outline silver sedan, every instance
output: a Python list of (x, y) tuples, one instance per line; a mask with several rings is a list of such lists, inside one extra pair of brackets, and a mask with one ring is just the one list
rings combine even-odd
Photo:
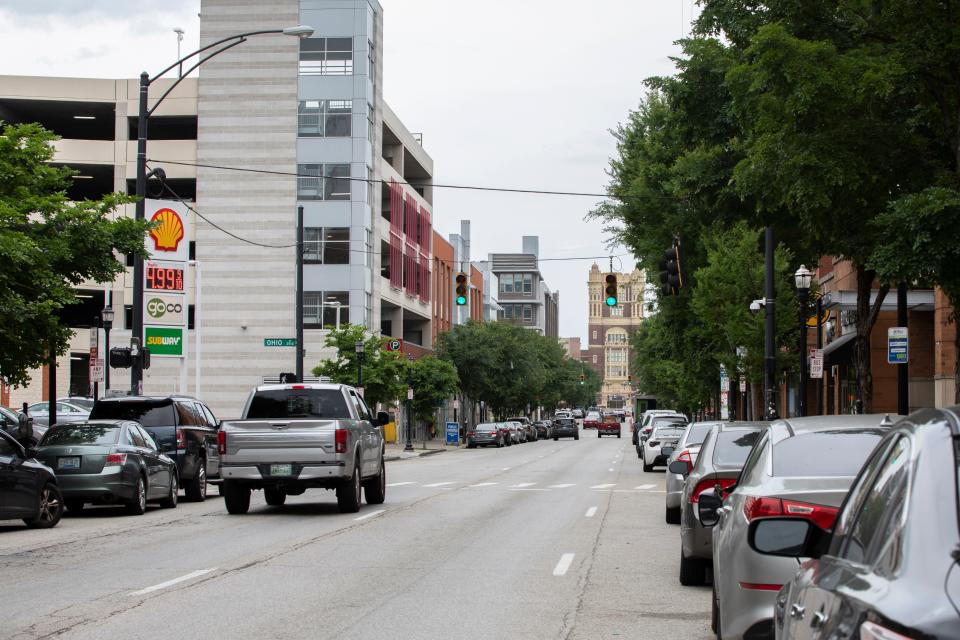
[(667, 462), (665, 519), (668, 524), (679, 524), (681, 512), (681, 499), (683, 492), (685, 475), (669, 472), (669, 464), (676, 460), (681, 460), (687, 464), (687, 474), (691, 471), (697, 459), (701, 444), (715, 422), (696, 422), (690, 424), (678, 442), (675, 450)]

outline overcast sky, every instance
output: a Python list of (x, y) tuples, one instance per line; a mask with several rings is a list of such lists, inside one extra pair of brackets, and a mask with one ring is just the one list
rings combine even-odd
[[(644, 78), (673, 71), (669, 56), (678, 53), (673, 41), (685, 35), (693, 0), (486, 0), (480, 4), (447, 0), (381, 0), (384, 7), (384, 97), (412, 132), (422, 132), (425, 150), (434, 158), (436, 183), (603, 193), (608, 162), (616, 149), (610, 132), (642, 98)], [(197, 48), (200, 0), (0, 0), (0, 74), (121, 78), (161, 70), (177, 58), (176, 26), (185, 30), (183, 53)], [(592, 198), (530, 195), (435, 189), (434, 222), (443, 236), (459, 231), (460, 219), (472, 220), (473, 260), (484, 259), (488, 253), (520, 251), (522, 235), (539, 235), (541, 258), (603, 256), (609, 253), (599, 222), (583, 220), (598, 201)], [(592, 261), (546, 261), (540, 266), (549, 287), (560, 292), (560, 335), (587, 337), (587, 274)], [(633, 269), (633, 259), (622, 257), (623, 270)]]

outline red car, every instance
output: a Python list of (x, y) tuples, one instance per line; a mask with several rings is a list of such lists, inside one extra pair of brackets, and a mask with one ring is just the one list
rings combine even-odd
[(583, 421), (583, 428), (598, 428), (600, 424), (601, 420), (600, 414), (596, 412), (589, 412), (586, 416)]
[(616, 414), (611, 414), (603, 417), (602, 421), (598, 424), (597, 428), (598, 438), (604, 435), (616, 435), (619, 439), (621, 436), (621, 426), (620, 419)]

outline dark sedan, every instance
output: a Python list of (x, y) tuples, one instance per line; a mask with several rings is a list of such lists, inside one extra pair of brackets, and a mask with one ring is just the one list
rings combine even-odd
[(899, 421), (874, 449), (853, 484), (830, 532), (813, 521), (799, 517), (760, 518), (751, 523), (747, 536), (752, 550), (766, 555), (810, 558), (779, 592), (774, 609), (775, 637), (793, 640), (812, 638), (906, 639), (911, 638), (960, 638), (960, 490), (957, 479), (960, 468), (960, 407), (920, 411)]
[(501, 431), (497, 423), (480, 423), (475, 426), (475, 428), (468, 430), (466, 436), (467, 448), (474, 448), (478, 446), (485, 446), (494, 445), (498, 448), (504, 446), (504, 435)]
[(34, 528), (51, 528), (60, 521), (63, 511), (63, 499), (57, 485), (57, 480), (52, 470), (32, 457), (31, 452), (24, 449), (12, 436), (0, 429), (0, 520), (15, 519), (22, 519), (27, 526)]
[(534, 423), (537, 433), (538, 439), (546, 439), (552, 437), (551, 430), (551, 423), (548, 421), (542, 420)]
[(176, 466), (173, 460), (159, 452), (156, 444), (137, 422), (113, 420), (101, 420), (55, 425), (46, 433), (40, 443), (37, 453), (38, 458), (56, 471), (59, 484), (68, 510), (75, 513), (81, 511), (86, 503), (107, 504), (124, 504), (131, 514), (140, 515), (145, 512), (147, 501), (159, 501), (162, 507), (176, 508), (179, 487)]
[(553, 440), (557, 440), (561, 437), (571, 437), (579, 441), (579, 431), (576, 420), (572, 418), (560, 418), (553, 421)]

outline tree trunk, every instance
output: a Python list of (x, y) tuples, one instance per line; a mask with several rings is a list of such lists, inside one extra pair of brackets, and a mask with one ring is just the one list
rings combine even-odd
[(856, 368), (858, 393), (862, 406), (862, 413), (873, 413), (873, 407), (872, 370), (870, 336), (877, 319), (882, 303), (890, 287), (889, 282), (880, 286), (874, 305), (870, 305), (870, 298), (875, 272), (857, 263), (856, 267), (857, 285), (857, 309), (854, 363)]

